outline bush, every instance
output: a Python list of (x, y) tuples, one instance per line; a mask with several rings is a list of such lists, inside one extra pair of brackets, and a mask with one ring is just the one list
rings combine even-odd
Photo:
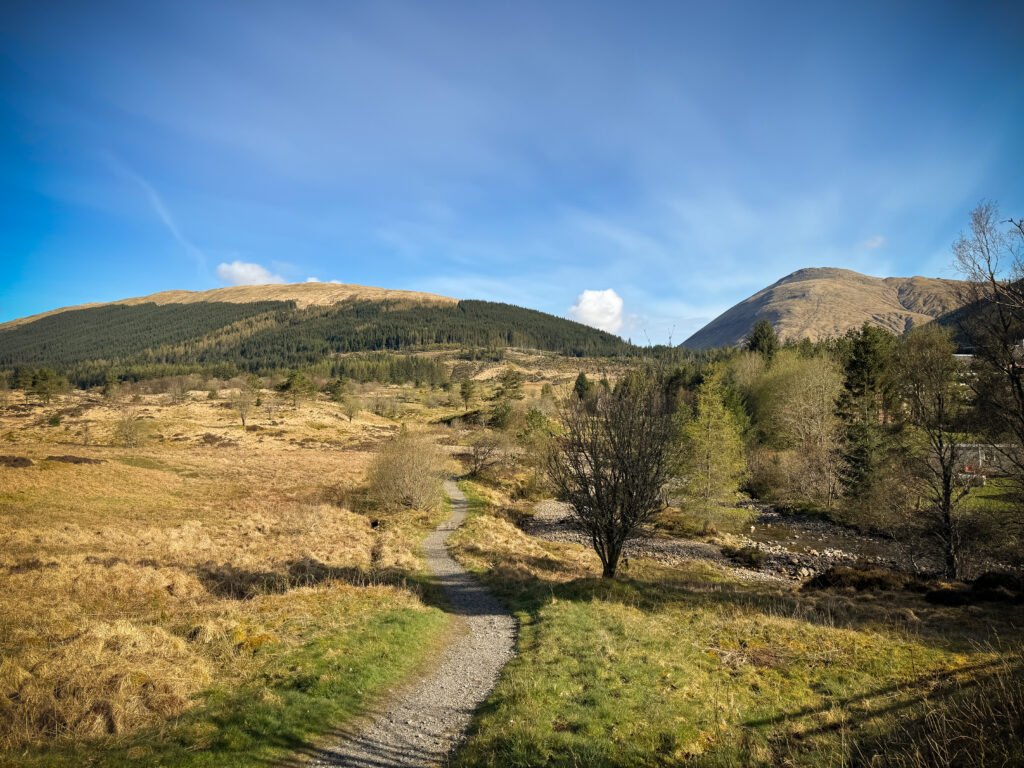
[(738, 547), (727, 545), (722, 547), (722, 553), (736, 562), (751, 568), (758, 569), (765, 563), (767, 556), (758, 548), (750, 546)]
[(501, 400), (494, 405), (488, 419), (488, 425), (492, 428), (498, 430), (506, 430), (511, 429), (514, 425), (516, 415), (513, 406), (506, 400)]
[(60, 426), (61, 422), (61, 415), (56, 413), (49, 416), (47, 420), (47, 424), (52, 427)]
[(833, 588), (852, 588), (858, 591), (873, 590), (898, 590), (910, 587), (917, 587), (920, 582), (915, 578), (888, 569), (875, 567), (864, 567), (833, 566), (823, 573), (807, 581), (802, 588), (807, 590)]
[(510, 442), (508, 438), (501, 434), (490, 431), (481, 431), (472, 437), (469, 442), (469, 476), (477, 477), (485, 470), (502, 462), (507, 459)]
[(439, 506), (443, 497), (443, 482), (448, 474), (448, 459), (438, 446), (422, 435), (415, 435), (403, 427), (402, 431), (384, 447), (371, 464), (368, 473), (369, 492), (372, 499), (383, 508), (392, 509), (403, 508), (429, 510)]

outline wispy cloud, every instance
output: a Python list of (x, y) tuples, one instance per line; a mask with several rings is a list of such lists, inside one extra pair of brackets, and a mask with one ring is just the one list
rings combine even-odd
[(112, 154), (107, 154), (106, 158), (115, 171), (134, 182), (142, 191), (155, 214), (172, 236), (196, 262), (198, 267), (205, 272), (207, 268), (207, 258), (203, 250), (196, 245), (184, 234), (159, 193), (155, 187), (141, 175), (126, 165)]
[(869, 238), (861, 243), (862, 247), (867, 249), (874, 250), (885, 246), (887, 242), (885, 237), (881, 235), (876, 235)]

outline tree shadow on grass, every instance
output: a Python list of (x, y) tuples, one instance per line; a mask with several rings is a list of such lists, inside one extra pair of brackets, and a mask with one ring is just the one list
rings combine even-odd
[(314, 558), (302, 558), (284, 562), (279, 569), (267, 570), (254, 570), (239, 568), (229, 563), (207, 562), (194, 569), (195, 575), (206, 589), (217, 596), (243, 600), (266, 594), (280, 594), (296, 588), (339, 582), (355, 586), (384, 586), (422, 587), (427, 580), (422, 577), (400, 569), (391, 568), (370, 570), (356, 567), (339, 567), (326, 564)]
[[(830, 698), (819, 707), (805, 707), (764, 718), (745, 719), (744, 728), (765, 731), (777, 760), (780, 752), (789, 754), (813, 751), (816, 738), (842, 732), (841, 742), (851, 765), (890, 766), (971, 766), (1024, 764), (1024, 658), (1018, 656), (969, 664), (951, 670), (923, 673), (900, 683), (877, 687), (855, 695)], [(882, 706), (872, 706), (877, 699), (889, 702)]]
[[(509, 584), (492, 578), (491, 587), (518, 609), (535, 614), (553, 598), (586, 601), (597, 599), (617, 603), (651, 613), (682, 607), (697, 609), (713, 606), (736, 607), (774, 618), (791, 619), (830, 629), (846, 629), (888, 632), (904, 640), (909, 638), (926, 646), (949, 652), (975, 652), (980, 643), (998, 643), (1002, 637), (1016, 637), (1020, 631), (1021, 614), (1019, 606), (995, 603), (970, 606), (943, 606), (928, 603), (921, 594), (910, 590), (881, 590), (877, 591), (831, 590), (799, 591), (769, 584), (745, 583), (715, 578), (713, 574), (697, 574), (661, 566), (648, 566), (612, 580), (593, 578), (558, 581), (533, 577), (517, 584)], [(544, 558), (534, 558), (539, 566)]]
[(355, 567), (339, 567), (326, 564), (314, 558), (303, 558), (284, 562), (280, 568), (269, 570), (251, 570), (237, 567), (229, 563), (217, 564), (212, 562), (201, 565), (195, 571), (197, 578), (211, 593), (222, 597), (243, 600), (266, 594), (282, 594), (292, 589), (332, 583), (342, 583), (358, 587), (393, 586), (412, 590), (427, 604), (452, 614), (465, 616), (502, 614), (504, 608), (494, 599), (487, 600), (486, 589), (475, 576), (466, 572), (458, 572), (434, 575), (394, 568), (367, 569)]

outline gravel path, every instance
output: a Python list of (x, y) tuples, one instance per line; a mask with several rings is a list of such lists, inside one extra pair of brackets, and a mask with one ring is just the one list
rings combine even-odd
[(360, 768), (386, 768), (402, 766), (432, 766), (444, 764), (461, 741), (475, 711), (494, 687), (501, 669), (513, 656), (516, 623), (495, 597), (447, 553), (446, 540), (462, 524), (466, 516), (467, 501), (455, 483), (448, 481), (445, 488), (452, 502), (452, 517), (427, 536), (423, 547), (428, 566), (445, 590), (453, 612), (460, 616), (468, 630), (443, 651), (433, 672), (407, 689), (387, 711), (361, 732), (333, 748), (318, 750), (310, 761), (312, 765)]

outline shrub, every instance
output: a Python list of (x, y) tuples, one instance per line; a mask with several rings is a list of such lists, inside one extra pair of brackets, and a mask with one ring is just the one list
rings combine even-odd
[(816, 576), (805, 583), (803, 588), (808, 590), (832, 588), (852, 588), (858, 591), (873, 590), (897, 590), (918, 585), (918, 580), (888, 569), (876, 567), (872, 568), (841, 566), (833, 566), (823, 573)]
[(722, 547), (723, 554), (736, 562), (751, 568), (758, 569), (765, 563), (767, 556), (758, 548), (750, 546), (738, 547), (727, 545)]
[(393, 509), (405, 508), (426, 510), (436, 508), (441, 502), (443, 495), (443, 482), (447, 475), (448, 461), (444, 453), (424, 435), (415, 435), (403, 427), (402, 431), (392, 440), (386, 444), (371, 464), (368, 473), (369, 494), (381, 507)]
[(472, 437), (469, 444), (470, 450), (469, 454), (470, 464), (468, 474), (473, 477), (479, 476), (486, 469), (498, 464), (507, 458), (510, 441), (502, 434), (489, 431), (481, 431)]

